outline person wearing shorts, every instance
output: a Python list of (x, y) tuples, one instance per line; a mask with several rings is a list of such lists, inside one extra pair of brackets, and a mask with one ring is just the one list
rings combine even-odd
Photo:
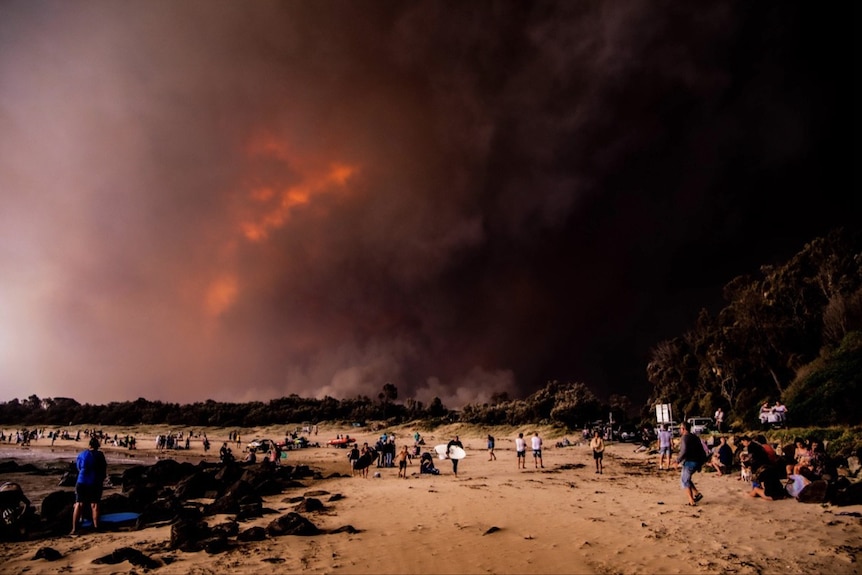
[(667, 424), (663, 424), (661, 429), (658, 434), (659, 443), (660, 461), (659, 471), (665, 469), (664, 464), (666, 457), (667, 461), (667, 469), (670, 470), (672, 461), (672, 432), (668, 429)]
[(703, 497), (694, 484), (692, 477), (704, 460), (703, 448), (699, 438), (690, 431), (690, 425), (687, 421), (680, 424), (681, 441), (680, 442), (680, 451), (677, 459), (677, 463), (681, 468), (681, 474), (680, 478), (681, 488), (686, 491), (689, 500), (687, 505), (691, 506), (695, 506)]
[(534, 459), (534, 463), (536, 468), (544, 468), (542, 457), (542, 440), (539, 436), (538, 432), (535, 432), (533, 437), (531, 439), (531, 445)]
[(76, 535), (78, 531), (78, 524), (82, 517), (84, 507), (89, 504), (92, 514), (93, 529), (98, 529), (99, 513), (99, 505), (102, 495), (104, 481), (107, 475), (107, 463), (104, 455), (99, 449), (100, 443), (97, 437), (91, 437), (89, 444), (89, 449), (80, 453), (77, 458), (76, 463), (78, 474), (75, 490), (76, 501), (73, 508), (73, 525), (71, 534)]
[(603, 458), (604, 444), (599, 430), (595, 429), (590, 444), (593, 454), (596, 469), (595, 474), (603, 474)]
[(515, 441), (518, 464), (518, 469), (526, 469), (526, 443), (523, 437), (523, 433), (519, 433), (518, 437)]
[(408, 452), (408, 448), (405, 444), (402, 448), (400, 452), (396, 457), (399, 467), (398, 477), (407, 479), (407, 468), (408, 462), (410, 457)]

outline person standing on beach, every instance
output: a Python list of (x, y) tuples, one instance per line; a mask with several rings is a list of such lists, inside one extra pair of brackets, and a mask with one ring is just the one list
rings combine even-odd
[(542, 440), (539, 436), (538, 432), (534, 432), (534, 435), (531, 439), (531, 445), (533, 453), (535, 468), (540, 468), (538, 467), (544, 468), (542, 457)]
[(398, 476), (400, 478), (402, 477), (406, 479), (407, 477), (407, 466), (409, 462), (410, 457), (408, 452), (408, 448), (405, 444), (397, 455), (396, 458), (399, 467)]
[(714, 419), (716, 424), (717, 431), (720, 433), (724, 433), (724, 414), (723, 410), (720, 406), (716, 411), (714, 415)]
[(518, 469), (526, 469), (526, 443), (523, 437), (523, 433), (519, 433), (518, 437), (515, 441), (517, 458), (518, 462)]
[(76, 500), (73, 509), (73, 524), (71, 534), (75, 536), (78, 532), (78, 524), (82, 517), (83, 509), (86, 504), (90, 505), (94, 530), (98, 529), (99, 515), (99, 505), (102, 495), (103, 486), (107, 473), (107, 464), (104, 454), (99, 450), (100, 442), (96, 437), (92, 437), (89, 442), (89, 449), (80, 453), (77, 458), (76, 463), (78, 474), (75, 490), (75, 496)]
[[(463, 449), (463, 445), (458, 436), (456, 435), (454, 439), (450, 441), (447, 445), (447, 455), (453, 446), (459, 447)], [(459, 460), (452, 458), (453, 470), (454, 475), (457, 477), (458, 471), (458, 464)]]
[(603, 474), (603, 458), (604, 444), (599, 429), (595, 429), (593, 437), (590, 442), (590, 446), (592, 450), (596, 468), (595, 474)]
[(489, 434), (488, 437), (487, 444), (489, 455), (489, 461), (497, 459), (494, 452), (495, 446), (495, 438)]
[(680, 424), (680, 450), (677, 460), (677, 464), (681, 469), (681, 487), (686, 490), (689, 499), (688, 506), (695, 506), (703, 497), (694, 484), (692, 478), (693, 475), (706, 460), (706, 455), (700, 440), (698, 437), (690, 432), (690, 424), (685, 421)]
[(660, 461), (659, 469), (662, 470), (666, 468), (664, 466), (665, 456), (667, 457), (667, 465), (666, 469), (670, 470), (672, 463), (672, 433), (668, 428), (667, 424), (663, 424), (658, 434), (659, 443)]

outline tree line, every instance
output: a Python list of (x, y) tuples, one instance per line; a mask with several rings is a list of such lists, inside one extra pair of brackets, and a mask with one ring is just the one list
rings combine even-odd
[(781, 265), (763, 265), (757, 275), (737, 276), (723, 288), (725, 304), (715, 315), (702, 310), (693, 327), (683, 335), (657, 344), (651, 351), (646, 373), (652, 388), (648, 407), (657, 403), (670, 403), (677, 418), (712, 413), (720, 406), (730, 414), (730, 420), (749, 427), (757, 419), (760, 405), (780, 400), (787, 406), (792, 425), (855, 425), (862, 422), (862, 411), (854, 404), (862, 391), (859, 384), (862, 373), (862, 246), (858, 230), (837, 229), (806, 244), (800, 252)]
[(152, 401), (141, 398), (134, 401), (108, 403), (104, 405), (82, 404), (71, 398), (40, 398), (34, 394), (23, 400), (16, 399), (0, 403), (0, 425), (49, 426), (66, 427), (81, 424), (124, 426), (155, 424), (189, 427), (247, 427), (299, 422), (341, 421), (348, 422), (384, 421), (395, 424), (424, 419), (429, 425), (461, 421), (473, 423), (518, 425), (543, 421), (566, 425), (571, 421), (585, 422), (598, 418), (607, 409), (584, 384), (553, 381), (527, 398), (510, 401), (506, 394), (496, 394), (490, 404), (465, 406), (461, 411), (450, 410), (436, 397), (428, 404), (409, 398), (397, 404), (397, 386), (386, 382), (376, 400), (364, 395), (340, 400), (330, 397), (318, 399), (292, 395), (264, 402), (229, 403), (210, 400), (189, 404)]

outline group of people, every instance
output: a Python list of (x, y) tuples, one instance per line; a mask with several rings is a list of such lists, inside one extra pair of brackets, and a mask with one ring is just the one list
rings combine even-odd
[[(717, 444), (711, 446), (703, 439), (692, 433), (689, 423), (683, 422), (680, 426), (680, 448), (674, 464), (681, 469), (680, 482), (688, 497), (688, 504), (694, 506), (703, 498), (694, 483), (693, 474), (704, 467), (711, 467), (719, 477), (730, 474), (736, 465), (739, 465), (740, 479), (751, 485), (745, 495), (768, 500), (781, 499), (788, 496), (797, 497), (803, 488), (813, 481), (834, 476), (835, 471), (820, 438), (805, 439), (797, 436), (792, 444), (786, 445), (779, 450), (772, 446), (763, 434), (753, 436), (745, 435), (734, 437), (731, 444), (726, 435), (717, 436)], [(670, 468), (672, 457), (672, 435), (665, 425), (659, 433), (660, 469)]]
[(788, 410), (786, 406), (779, 401), (777, 401), (771, 405), (768, 401), (763, 404), (762, 403), (759, 414), (760, 421), (762, 425), (773, 424), (782, 424), (786, 422)]

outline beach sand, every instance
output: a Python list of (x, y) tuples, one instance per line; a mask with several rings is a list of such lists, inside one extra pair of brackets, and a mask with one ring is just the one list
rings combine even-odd
[[(772, 502), (744, 497), (746, 485), (733, 476), (699, 473), (694, 478), (705, 497), (697, 507), (687, 507), (677, 471), (658, 471), (657, 456), (633, 452), (633, 444), (611, 443), (607, 445), (604, 474), (598, 476), (587, 444), (556, 448), (560, 432), (538, 427), (544, 441), (544, 469), (536, 469), (529, 449), (526, 470), (517, 470), (514, 443), (518, 430), (529, 437), (535, 429), (491, 429), (454, 425), (430, 430), (419, 428), (429, 450), (459, 434), (468, 454), (455, 478), (450, 461), (435, 460), (439, 476), (420, 475), (418, 459), (410, 463), (407, 480), (397, 478), (398, 468), (372, 468), (369, 478), (352, 477), (345, 450), (325, 446), (289, 451), (288, 465), (306, 464), (319, 471), (323, 479), (303, 480), (304, 487), (264, 498), (264, 506), (279, 512), (243, 522), (240, 527), (263, 526), (296, 506), (287, 500), (316, 490), (344, 497), (328, 503), (329, 495), (317, 496), (326, 503), (324, 511), (302, 514), (324, 531), (348, 525), (358, 530), (307, 537), (286, 536), (238, 545), (219, 554), (169, 550), (170, 526), (162, 526), (133, 531), (108, 531), (0, 544), (0, 573), (91, 574), (150, 571), (158, 574), (255, 573), (529, 573), (860, 573), (856, 559), (862, 545), (862, 506), (837, 507), (786, 500)], [(134, 432), (140, 448), (135, 452), (106, 447), (112, 466), (127, 462), (156, 462), (152, 436), (168, 427), (106, 430), (112, 434)], [(85, 442), (57, 442), (52, 453), (44, 438), (27, 450), (12, 451), (18, 461), (72, 457)], [(161, 564), (151, 571), (125, 562), (110, 566), (92, 561), (123, 547), (133, 547)], [(322, 444), (339, 433), (373, 444), (382, 431), (321, 425), (318, 435), (309, 438)], [(57, 479), (15, 475), (35, 505), (56, 486)], [(256, 437), (282, 438), (286, 427), (243, 430), (242, 444)], [(207, 458), (214, 462), (228, 429), (206, 429), (213, 446)], [(173, 459), (200, 461), (204, 454), (197, 439), (190, 450), (168, 453)], [(412, 444), (413, 426), (394, 427), (397, 445)], [(490, 432), (497, 438), (497, 461), (488, 461), (485, 436)], [(55, 561), (32, 558), (43, 546), (55, 549), (63, 556)], [(210, 526), (226, 520), (229, 516), (207, 517)]]

